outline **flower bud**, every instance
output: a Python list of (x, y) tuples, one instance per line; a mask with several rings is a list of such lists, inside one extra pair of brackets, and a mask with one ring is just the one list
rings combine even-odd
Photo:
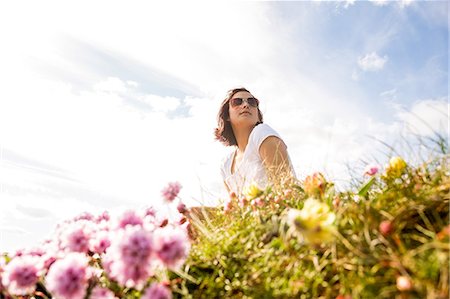
[(181, 202), (180, 202), (177, 207), (178, 212), (182, 214), (185, 214), (187, 212), (187, 208), (185, 204)]
[(378, 174), (379, 168), (379, 166), (378, 165), (370, 164), (365, 167), (364, 174), (370, 176), (374, 176), (377, 172)]
[(162, 220), (159, 227), (161, 227), (161, 228), (166, 226), (168, 223), (169, 222), (167, 218), (166, 218)]
[(393, 229), (393, 225), (391, 221), (387, 220), (385, 220), (380, 223), (379, 228), (380, 233), (384, 236), (386, 236), (392, 233)]
[(404, 276), (399, 276), (396, 281), (397, 289), (400, 291), (408, 291), (412, 289), (412, 283), (411, 281), (408, 277)]

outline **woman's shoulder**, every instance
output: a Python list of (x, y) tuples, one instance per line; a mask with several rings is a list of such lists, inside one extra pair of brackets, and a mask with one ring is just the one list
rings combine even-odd
[(260, 123), (262, 124), (257, 125), (252, 131), (250, 139), (252, 140), (250, 141), (256, 144), (256, 145), (260, 145), (261, 142), (265, 139), (270, 136), (275, 136), (279, 138), (281, 138), (279, 134), (271, 127), (264, 123)]

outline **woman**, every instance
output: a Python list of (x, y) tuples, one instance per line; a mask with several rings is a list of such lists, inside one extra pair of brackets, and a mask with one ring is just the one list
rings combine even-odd
[(215, 130), (215, 138), (227, 146), (234, 146), (235, 148), (224, 160), (222, 164), (221, 170), (225, 185), (229, 193), (233, 192), (240, 197), (247, 187), (252, 184), (256, 184), (262, 190), (269, 184), (277, 185), (286, 179), (295, 177), (287, 150), (287, 147), (277, 132), (273, 130), (269, 125), (263, 123), (263, 117), (259, 107), (259, 102), (246, 88), (237, 88), (229, 91), (226, 98), (222, 103), (218, 116), (218, 126)]

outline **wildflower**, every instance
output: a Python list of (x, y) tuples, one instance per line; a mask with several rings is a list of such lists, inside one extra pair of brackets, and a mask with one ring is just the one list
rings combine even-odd
[(450, 236), (450, 225), (445, 226), (437, 235), (436, 234), (437, 239), (441, 241)]
[(325, 177), (320, 172), (316, 172), (311, 175), (306, 177), (304, 181), (304, 189), (307, 194), (311, 196), (321, 196), (324, 194), (327, 184)]
[(162, 262), (165, 266), (169, 268), (174, 269), (183, 264), (187, 256), (189, 249), (189, 242), (187, 234), (182, 230), (169, 227), (157, 230), (155, 233), (155, 249), (156, 255)]
[(374, 176), (377, 172), (378, 174), (379, 168), (379, 166), (374, 164), (370, 164), (365, 167), (364, 174), (370, 176)]
[(180, 192), (181, 186), (182, 185), (178, 182), (171, 182), (173, 183), (169, 183), (167, 187), (166, 187), (161, 191), (163, 197), (166, 201), (171, 202), (177, 197), (179, 192)]
[(411, 281), (408, 277), (404, 276), (399, 276), (396, 281), (397, 289), (400, 291), (408, 291), (412, 289), (412, 283)]
[(141, 298), (144, 299), (171, 299), (172, 297), (171, 291), (166, 287), (163, 285), (159, 283), (153, 283), (150, 287), (146, 289), (145, 293), (143, 294)]
[(61, 238), (61, 247), (67, 251), (74, 252), (87, 253), (89, 248), (89, 241), (91, 237), (91, 231), (86, 222), (79, 220), (81, 221), (74, 222), (68, 225), (66, 229), (62, 231)]
[(147, 262), (151, 255), (153, 248), (153, 241), (152, 234), (140, 228), (136, 227), (131, 227), (133, 228), (126, 229), (126, 231), (119, 235), (115, 244), (112, 244), (118, 252), (118, 258), (128, 265), (138, 265)]
[(70, 253), (61, 260), (57, 260), (51, 267), (46, 277), (46, 286), (51, 293), (57, 298), (66, 299), (82, 299), (85, 297), (90, 273), (88, 270), (88, 261), (86, 257), (79, 253)]
[(143, 225), (143, 221), (142, 217), (132, 210), (127, 210), (120, 215), (115, 226), (117, 228), (124, 228), (128, 226), (141, 226)]
[(239, 199), (239, 206), (242, 208), (248, 205), (248, 200), (244, 197), (240, 198)]
[(108, 221), (110, 220), (110, 216), (108, 211), (104, 211), (104, 212), (95, 218), (95, 222), (98, 223), (102, 222), (103, 221)]
[(110, 236), (109, 232), (104, 230), (103, 230), (96, 232), (96, 233), (94, 237), (90, 239), (89, 246), (90, 251), (96, 253), (101, 254), (105, 252), (107, 248), (111, 245)]
[(330, 209), (328, 205), (310, 197), (305, 202), (302, 210), (290, 209), (287, 216), (288, 222), (292, 224), (296, 231), (300, 233), (307, 242), (314, 244), (324, 243), (332, 240), (335, 229), (333, 223), (335, 219), (335, 215)]
[(397, 156), (390, 159), (388, 166), (386, 168), (386, 176), (389, 177), (395, 178), (400, 177), (403, 172), (407, 166), (406, 162), (400, 157)]
[(34, 292), (37, 283), (40, 275), (40, 269), (39, 264), (36, 257), (29, 256), (25, 256), (14, 257), (4, 268), (2, 283), (9, 293), (13, 295), (26, 295)]
[(89, 298), (92, 299), (115, 299), (118, 297), (115, 297), (114, 293), (110, 290), (109, 289), (98, 286), (95, 286), (93, 289)]
[(179, 213), (184, 214), (188, 211), (186, 205), (184, 203), (180, 202), (177, 206), (177, 209)]
[(131, 226), (117, 232), (117, 238), (113, 239), (111, 245), (107, 250), (104, 258), (105, 266), (105, 270), (112, 278), (117, 280), (121, 284), (127, 287), (138, 287), (143, 286), (146, 280), (151, 274), (150, 267), (151, 257), (154, 251), (153, 238), (153, 234), (139, 226)]
[(227, 200), (224, 203), (224, 212), (226, 213), (232, 210), (234, 203), (232, 199), (231, 198)]
[(255, 205), (258, 207), (263, 207), (265, 204), (264, 198), (263, 200), (261, 197), (256, 197), (254, 200), (253, 198), (254, 204)]
[(92, 221), (96, 218), (90, 213), (88, 212), (83, 212), (72, 219), (73, 221), (74, 222), (78, 222), (76, 221), (83, 220)]
[(251, 200), (261, 195), (262, 195), (263, 191), (259, 189), (259, 187), (254, 183), (246, 187), (245, 191), (244, 189), (244, 194), (247, 200)]
[(237, 196), (235, 192), (231, 192), (229, 195), (228, 200), (227, 198), (224, 202), (224, 212), (226, 213), (230, 212), (233, 208), (237, 200)]
[(379, 228), (380, 233), (384, 236), (386, 236), (392, 233), (393, 229), (393, 225), (391, 221), (387, 220), (385, 220), (380, 223)]

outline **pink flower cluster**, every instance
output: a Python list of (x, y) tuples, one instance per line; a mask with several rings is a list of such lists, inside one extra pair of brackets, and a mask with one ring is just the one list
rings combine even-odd
[[(151, 207), (142, 211), (126, 211), (117, 217), (112, 217), (106, 212), (98, 216), (85, 213), (58, 225), (52, 238), (45, 241), (36, 249), (21, 250), (9, 255), (9, 262), (0, 255), (0, 297), (21, 296), (33, 295), (39, 282), (43, 284), (48, 292), (55, 298), (72, 299), (86, 298), (88, 286), (93, 286), (89, 299), (109, 298), (114, 299), (119, 296), (109, 289), (105, 281), (114, 281), (125, 290), (134, 289), (144, 292), (142, 298), (172, 298), (171, 292), (169, 288), (157, 282), (158, 273), (177, 268), (183, 264), (189, 252), (190, 244), (187, 231), (188, 223), (178, 220), (170, 221)], [(176, 197), (181, 187), (179, 183), (175, 183), (166, 191), (167, 199)], [(150, 282), (154, 283), (144, 290), (142, 289)]]
[(37, 259), (31, 256), (19, 256), (7, 264), (4, 268), (4, 272), (2, 276), (2, 282), (0, 285), (3, 284), (11, 295), (26, 295), (30, 293), (34, 292), (35, 288), (40, 276), (41, 268)]
[(169, 183), (161, 192), (163, 197), (166, 201), (171, 202), (177, 197), (181, 189), (181, 184), (177, 182), (171, 182), (173, 183)]

